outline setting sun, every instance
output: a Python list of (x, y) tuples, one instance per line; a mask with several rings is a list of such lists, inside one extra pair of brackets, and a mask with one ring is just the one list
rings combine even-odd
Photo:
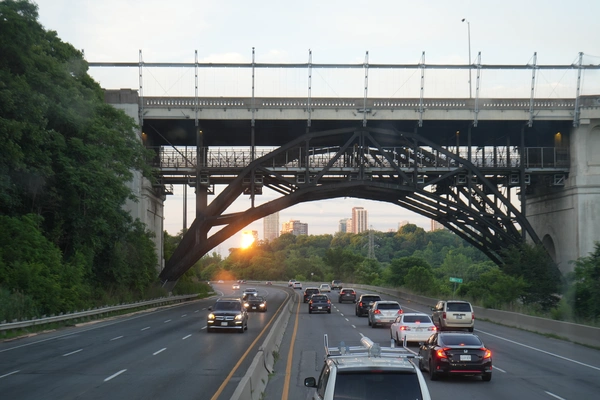
[(247, 248), (251, 246), (254, 242), (255, 240), (255, 236), (252, 231), (244, 231), (242, 232), (241, 243), (241, 248)]

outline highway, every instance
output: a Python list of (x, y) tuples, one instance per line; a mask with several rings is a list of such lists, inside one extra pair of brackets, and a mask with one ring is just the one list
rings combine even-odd
[[(264, 313), (250, 313), (248, 329), (244, 334), (233, 332), (206, 333), (207, 308), (213, 304), (216, 297), (166, 307), (38, 335), (0, 343), (0, 391), (2, 399), (213, 399), (229, 399), (248, 368), (258, 348), (264, 339), (276, 312), (289, 295), (285, 291), (258, 286), (259, 294), (268, 297), (268, 311)], [(233, 291), (230, 285), (214, 285), (218, 294), (241, 296), (241, 291)]]
[[(475, 332), (492, 351), (494, 369), (492, 382), (483, 382), (478, 377), (455, 377), (431, 382), (425, 372), (432, 399), (563, 399), (597, 399), (600, 392), (600, 351), (560, 340), (549, 338), (533, 333), (476, 320)], [(366, 317), (355, 317), (354, 304), (349, 303), (338, 304), (336, 291), (331, 293), (333, 306), (331, 314), (308, 314), (307, 305), (303, 303), (299, 293), (295, 294), (299, 302), (293, 308), (298, 311), (296, 325), (296, 315), (292, 314), (280, 351), (281, 357), (275, 366), (276, 374), (270, 379), (266, 392), (266, 399), (306, 400), (315, 390), (303, 387), (303, 379), (309, 376), (318, 377), (323, 364), (324, 351), (323, 344), (323, 334), (328, 333), (331, 346), (343, 341), (348, 344), (357, 344), (363, 335), (382, 345), (390, 346), (389, 327), (370, 328)], [(385, 295), (381, 295), (384, 300), (398, 300), (405, 311), (431, 312), (427, 306), (405, 303), (401, 300)], [(293, 338), (295, 339), (291, 361), (288, 352)], [(410, 346), (417, 352), (418, 346)]]
[[(332, 345), (342, 341), (350, 344), (357, 343), (363, 335), (383, 345), (390, 344), (388, 328), (371, 328), (367, 323), (367, 318), (354, 316), (354, 303), (337, 303), (337, 291), (332, 292), (333, 306), (331, 314), (308, 314), (307, 305), (302, 302), (301, 291), (274, 286), (255, 285), (261, 295), (266, 295), (269, 302), (268, 313), (250, 313), (249, 330), (243, 334), (232, 332), (206, 333), (206, 316), (216, 297), (157, 309), (0, 343), (0, 394), (7, 399), (229, 399), (233, 393), (265, 338), (278, 309), (290, 295), (293, 301), (287, 306), (293, 311), (287, 325), (273, 374), (266, 388), (265, 399), (305, 400), (311, 396), (314, 389), (304, 388), (303, 379), (309, 376), (318, 377), (323, 361), (323, 334), (328, 333)], [(474, 377), (455, 378), (432, 382), (427, 379), (432, 399), (596, 399), (600, 390), (600, 351), (563, 341), (482, 321), (476, 321), (475, 331), (493, 352), (494, 374), (491, 382), (484, 382)], [(233, 291), (229, 283), (213, 285), (218, 295), (240, 295), (242, 291)], [(400, 301), (405, 311), (430, 312), (426, 306), (407, 303)], [(384, 299), (398, 300), (383, 294)]]

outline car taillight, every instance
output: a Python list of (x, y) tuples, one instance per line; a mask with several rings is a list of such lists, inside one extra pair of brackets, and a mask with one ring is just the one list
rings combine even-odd
[(446, 351), (451, 349), (447, 348), (444, 348), (436, 351), (436, 354), (438, 358), (447, 358), (447, 356)]
[(446, 312), (443, 312), (442, 317), (444, 319), (446, 319)]
[(485, 352), (483, 358), (484, 359), (491, 358), (491, 351), (485, 348), (483, 348), (479, 349)]
[(401, 325), (400, 330), (406, 331), (411, 330), (409, 326), (402, 326)]
[(359, 302), (359, 307), (362, 307), (363, 305), (363, 303), (361, 302)]
[(403, 310), (401, 309), (399, 310), (398, 310), (397, 314), (399, 315), (403, 314)]
[(374, 314), (381, 314), (381, 311), (377, 309), (378, 310), (374, 310)]
[(473, 311), (472, 316), (472, 321), (476, 320), (475, 319), (475, 316)]
[(434, 326), (432, 326), (427, 329), (430, 331), (435, 331), (438, 329)]

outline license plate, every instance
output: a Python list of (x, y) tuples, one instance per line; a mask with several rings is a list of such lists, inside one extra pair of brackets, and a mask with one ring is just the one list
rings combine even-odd
[(460, 361), (471, 361), (471, 355), (460, 355)]
[(251, 308), (254, 310), (257, 308), (255, 306)]
[(221, 326), (226, 326), (229, 324), (226, 322), (221, 322)]
[(457, 320), (458, 319), (462, 319), (464, 317), (461, 315), (456, 315)]
[(321, 308), (323, 307), (318, 307), (319, 310), (323, 309)]
[(419, 332), (423, 331), (423, 328), (416, 328), (416, 331)]

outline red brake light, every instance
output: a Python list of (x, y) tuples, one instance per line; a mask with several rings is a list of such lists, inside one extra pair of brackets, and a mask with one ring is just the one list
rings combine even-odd
[(447, 358), (447, 356), (445, 352), (447, 350), (449, 350), (449, 348), (444, 348), (436, 351), (436, 354), (438, 358)]
[(399, 310), (398, 310), (397, 314), (399, 315), (403, 314), (403, 310), (401, 309)]
[(400, 330), (406, 331), (404, 330), (411, 330), (409, 326), (402, 326), (401, 325)]
[(472, 312), (472, 320), (476, 319), (475, 318), (474, 312)]
[(482, 351), (485, 351), (483, 358), (484, 359), (491, 358), (491, 351), (485, 348), (481, 348)]
[(434, 326), (432, 326), (427, 329), (430, 331), (435, 331), (438, 329)]
[(381, 311), (377, 309), (378, 310), (374, 310), (374, 314), (381, 314)]
[(359, 307), (362, 307), (363, 305), (363, 303), (361, 302), (359, 302)]
[(446, 312), (443, 312), (442, 317), (444, 319), (446, 319)]

